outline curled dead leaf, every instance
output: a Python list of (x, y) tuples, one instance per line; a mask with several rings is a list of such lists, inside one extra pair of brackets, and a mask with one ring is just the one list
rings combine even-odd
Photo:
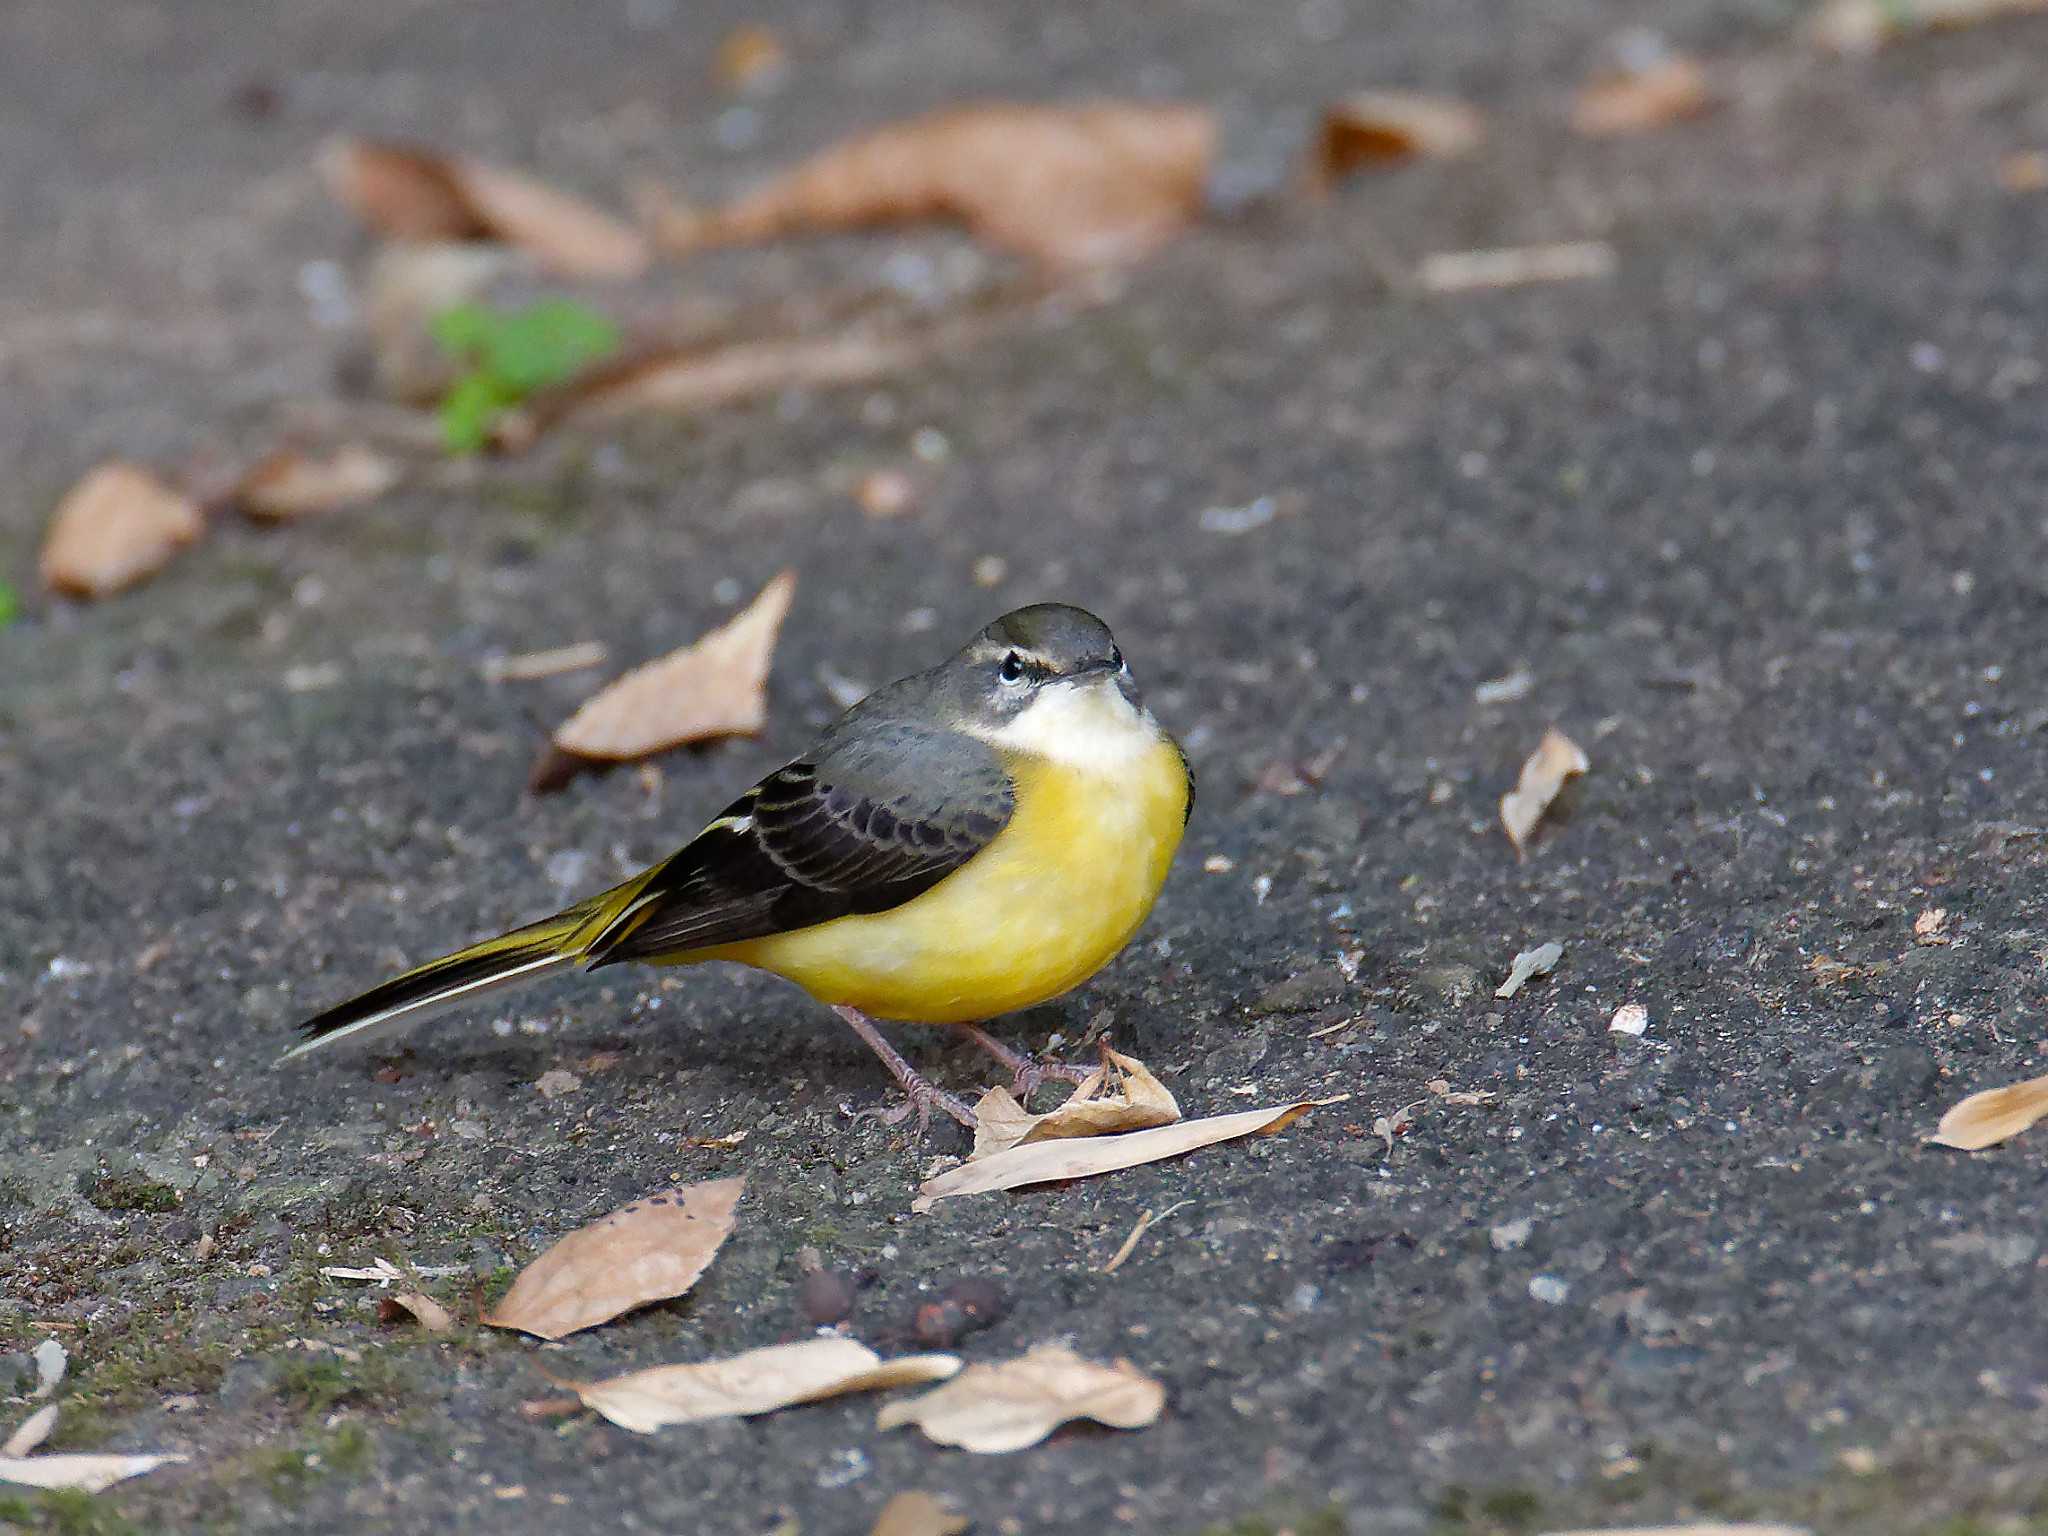
[(707, 1267), (733, 1228), (735, 1207), (745, 1186), (743, 1176), (659, 1192), (618, 1210), (561, 1239), (524, 1270), (499, 1305), (481, 1320), (488, 1326), (511, 1329), (551, 1340), (609, 1320), (635, 1307), (683, 1295)]
[(1533, 978), (1546, 975), (1553, 971), (1563, 956), (1564, 946), (1555, 940), (1520, 951), (1512, 959), (1509, 974), (1495, 991), (1494, 996), (1502, 1000), (1512, 999)]
[(778, 634), (793, 599), (796, 575), (787, 569), (770, 581), (747, 608), (691, 645), (629, 671), (595, 695), (553, 733), (553, 749), (536, 767), (530, 786), (537, 793), (559, 785), (565, 761), (571, 775), (578, 761), (622, 762), (686, 743), (758, 731), (766, 720), (766, 683)]
[(937, 219), (959, 220), (980, 240), (1020, 253), (1049, 271), (1068, 272), (1140, 260), (1179, 233), (1200, 214), (1218, 134), (1214, 113), (1199, 106), (1107, 101), (1063, 106), (994, 103), (950, 110), (885, 126), (835, 145), (734, 202), (707, 211), (671, 207), (656, 215), (656, 239), (671, 251), (763, 241), (787, 235)]
[(912, 1400), (885, 1404), (876, 1421), (882, 1430), (915, 1423), (930, 1440), (980, 1453), (1004, 1453), (1036, 1444), (1061, 1425), (1079, 1417), (1124, 1430), (1155, 1423), (1165, 1405), (1165, 1388), (1124, 1360), (1101, 1366), (1060, 1345), (1045, 1345), (1007, 1362), (971, 1365), (946, 1385)]
[(61, 1454), (22, 1456), (0, 1456), (0, 1482), (51, 1490), (71, 1490), (96, 1494), (122, 1481), (148, 1473), (163, 1465), (186, 1462), (189, 1458), (180, 1454)]
[(1608, 137), (1639, 133), (1708, 112), (1715, 103), (1705, 70), (1697, 61), (1682, 55), (1666, 55), (1642, 68), (1597, 78), (1581, 88), (1570, 115), (1573, 129), (1585, 137)]
[(399, 482), (402, 472), (396, 461), (364, 444), (351, 442), (322, 457), (290, 449), (270, 457), (243, 478), (234, 496), (244, 515), (259, 521), (278, 522), (332, 511), (377, 499)]
[(748, 1417), (836, 1395), (944, 1380), (960, 1369), (958, 1357), (942, 1354), (909, 1356), (887, 1361), (853, 1339), (831, 1336), (757, 1349), (719, 1360), (651, 1368), (595, 1382), (563, 1382), (590, 1408), (620, 1427), (647, 1435), (667, 1426), (727, 1417)]
[(399, 144), (343, 137), (322, 150), (318, 166), (331, 194), (382, 236), (415, 242), (493, 240), (525, 249), (546, 269), (565, 276), (623, 279), (643, 272), (651, 256), (648, 241), (640, 231), (577, 199), (528, 176), (472, 159)]
[(408, 1315), (429, 1333), (445, 1333), (453, 1330), (455, 1323), (450, 1313), (434, 1299), (420, 1292), (395, 1293), (380, 1299), (378, 1309), (381, 1322), (394, 1322), (401, 1315)]
[(1569, 779), (1589, 771), (1590, 762), (1583, 750), (1554, 726), (1548, 729), (1538, 746), (1523, 765), (1515, 789), (1502, 797), (1500, 808), (1501, 822), (1519, 857), (1525, 855), (1528, 838)]
[(70, 490), (57, 507), (40, 556), (41, 577), (50, 589), (85, 597), (102, 597), (137, 583), (163, 567), (179, 550), (198, 539), (204, 524), (194, 500), (168, 488), (142, 468), (115, 461), (96, 468)]
[(1098, 1136), (1170, 1124), (1182, 1118), (1177, 1101), (1140, 1060), (1106, 1049), (1106, 1068), (1099, 1068), (1082, 1082), (1068, 1099), (1049, 1113), (1035, 1115), (1028, 1113), (1004, 1087), (991, 1088), (977, 1105), (973, 1159), (981, 1159), (1017, 1145), (1066, 1138)]
[(920, 1489), (897, 1494), (889, 1500), (880, 1513), (870, 1536), (960, 1536), (969, 1529), (971, 1522), (934, 1496)]
[(1935, 1133), (1929, 1140), (1948, 1147), (1973, 1151), (1996, 1145), (2025, 1130), (2048, 1113), (2048, 1075), (1967, 1096), (1944, 1114)]
[(1286, 1105), (1193, 1120), (1110, 1136), (1035, 1142), (977, 1158), (924, 1181), (911, 1205), (914, 1211), (925, 1212), (939, 1199), (1085, 1177), (1168, 1159), (1241, 1136), (1276, 1133), (1310, 1110), (1335, 1100), (1306, 1100)]
[(1483, 141), (1486, 121), (1476, 109), (1453, 98), (1399, 91), (1362, 91), (1342, 98), (1325, 108), (1309, 169), (1310, 185), (1321, 190), (1361, 169), (1374, 168), (1418, 158), (1445, 158), (1466, 155)]
[(541, 392), (503, 416), (492, 437), (493, 448), (512, 454), (526, 449), (542, 432), (569, 419), (605, 420), (641, 413), (682, 415), (756, 398), (785, 389), (844, 386), (886, 376), (980, 333), (981, 327), (952, 323), (894, 334), (855, 333), (657, 348), (603, 364), (560, 387)]

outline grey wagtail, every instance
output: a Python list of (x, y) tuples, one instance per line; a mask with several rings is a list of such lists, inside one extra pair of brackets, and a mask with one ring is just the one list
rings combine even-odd
[(292, 1057), (347, 1038), (379, 1036), (495, 991), (576, 966), (733, 960), (786, 977), (832, 1008), (879, 1056), (910, 1098), (890, 1119), (916, 1111), (922, 1126), (935, 1105), (970, 1126), (971, 1111), (924, 1080), (878, 1031), (873, 1018), (960, 1026), (1029, 1085), (1048, 1072), (986, 1034), (975, 1022), (1054, 998), (1091, 976), (1126, 944), (1153, 906), (1193, 806), (1193, 781), (1184, 752), (1141, 703), (1130, 671), (1106, 624), (1077, 607), (1043, 603), (1005, 614), (939, 666), (880, 688), (842, 715), (807, 753), (752, 786), (676, 854), (618, 886), (552, 916), (422, 965), (305, 1021)]

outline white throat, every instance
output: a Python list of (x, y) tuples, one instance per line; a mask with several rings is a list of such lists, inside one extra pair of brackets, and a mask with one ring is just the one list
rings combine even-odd
[(1043, 688), (1027, 707), (1002, 726), (991, 729), (968, 727), (971, 734), (999, 749), (1033, 755), (1067, 767), (1095, 773), (1111, 773), (1125, 768), (1157, 748), (1162, 733), (1148, 710), (1132, 704), (1108, 677), (1098, 677), (1079, 682), (1057, 682)]

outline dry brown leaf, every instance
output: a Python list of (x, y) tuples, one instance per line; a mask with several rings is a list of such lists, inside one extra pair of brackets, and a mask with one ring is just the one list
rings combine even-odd
[(15, 1458), (27, 1456), (45, 1441), (54, 1428), (60, 1411), (58, 1403), (49, 1403), (34, 1412), (15, 1429), (0, 1448), (0, 1457)]
[(560, 275), (600, 278), (631, 277), (644, 271), (650, 258), (649, 241), (637, 230), (588, 204), (523, 174), (471, 159), (398, 144), (344, 138), (332, 142), (322, 150), (318, 165), (332, 195), (383, 237), (417, 242), (493, 240), (526, 249), (542, 266)]
[(1099, 1068), (1082, 1082), (1065, 1102), (1046, 1114), (1032, 1115), (1004, 1087), (991, 1088), (975, 1107), (976, 1129), (972, 1159), (982, 1159), (1017, 1145), (1067, 1138), (1100, 1136), (1171, 1124), (1182, 1118), (1176, 1099), (1140, 1060), (1107, 1050), (1108, 1072)]
[(450, 1313), (434, 1299), (422, 1293), (393, 1293), (379, 1302), (380, 1317), (386, 1308), (392, 1309), (393, 1316), (384, 1320), (394, 1320), (398, 1312), (408, 1314), (429, 1333), (445, 1333), (453, 1330), (455, 1322)]
[(0, 1455), (0, 1482), (52, 1490), (72, 1490), (97, 1493), (127, 1479), (146, 1474), (163, 1465), (188, 1461), (188, 1457), (178, 1454), (57, 1454), (17, 1457)]
[[(766, 718), (766, 683), (778, 634), (794, 596), (796, 573), (787, 569), (770, 581), (747, 608), (691, 645), (629, 671), (595, 695), (554, 732), (553, 747), (566, 759), (610, 762), (630, 760), (685, 743), (759, 731)], [(538, 793), (557, 782), (540, 771), (556, 764), (552, 753), (537, 765), (532, 786)]]
[(870, 1536), (959, 1536), (970, 1528), (971, 1521), (955, 1512), (937, 1497), (920, 1489), (896, 1494), (881, 1511)]
[(1536, 749), (1523, 764), (1516, 788), (1501, 798), (1500, 811), (1502, 823), (1519, 856), (1524, 855), (1530, 835), (1569, 779), (1587, 772), (1591, 763), (1582, 749), (1553, 726), (1548, 729)]
[(1067, 106), (988, 104), (946, 111), (889, 125), (843, 141), (734, 202), (709, 210), (670, 209), (656, 214), (656, 239), (671, 251), (761, 241), (788, 235), (937, 219), (958, 220), (982, 241), (1018, 252), (1051, 271), (1066, 272), (1137, 261), (1180, 233), (1201, 211), (1218, 134), (1214, 112), (1199, 106), (1108, 101)]
[(244, 515), (260, 521), (283, 521), (332, 511), (374, 500), (395, 486), (403, 474), (397, 462), (363, 443), (350, 443), (323, 457), (288, 449), (269, 458), (244, 477), (236, 491), (236, 501)]
[(923, 1182), (911, 1206), (923, 1213), (939, 1199), (1085, 1177), (1159, 1161), (1242, 1136), (1275, 1133), (1308, 1111), (1332, 1100), (1307, 1100), (1286, 1105), (1194, 1120), (1111, 1136), (1038, 1142), (972, 1160)]
[(743, 1176), (690, 1185), (643, 1198), (562, 1238), (524, 1270), (499, 1305), (481, 1321), (488, 1326), (517, 1330), (552, 1340), (608, 1320), (641, 1305), (682, 1295), (701, 1275), (731, 1231), (745, 1180)]
[(652, 1433), (666, 1426), (719, 1418), (754, 1416), (786, 1406), (856, 1391), (878, 1390), (945, 1379), (960, 1369), (958, 1357), (942, 1354), (907, 1356), (886, 1362), (855, 1339), (829, 1336), (753, 1350), (719, 1360), (651, 1368), (600, 1381), (561, 1383), (610, 1422), (638, 1433)]
[(1484, 139), (1485, 119), (1475, 108), (1451, 98), (1398, 91), (1362, 91), (1343, 98), (1325, 108), (1308, 175), (1312, 185), (1322, 189), (1360, 169), (1383, 166), (1417, 158), (1445, 158), (1467, 154)]
[(1062, 1424), (1081, 1417), (1116, 1428), (1140, 1428), (1155, 1422), (1165, 1406), (1164, 1387), (1123, 1360), (1107, 1366), (1088, 1361), (1062, 1346), (1046, 1345), (1008, 1362), (971, 1365), (943, 1387), (911, 1400), (884, 1405), (877, 1424), (883, 1430), (914, 1423), (933, 1441), (979, 1453), (1003, 1453), (1036, 1444)]
[(2048, 1113), (2048, 1075), (1970, 1095), (1945, 1112), (1931, 1142), (1971, 1152), (1993, 1146), (2025, 1130)]
[(1571, 123), (1576, 133), (1591, 137), (1618, 136), (1646, 131), (1707, 112), (1715, 104), (1704, 68), (1695, 60), (1682, 55), (1668, 55), (1641, 69), (1597, 78), (1581, 88), (1572, 108)]
[(1926, 30), (1948, 30), (2048, 9), (2048, 0), (1832, 0), (1819, 8), (1810, 24), (1810, 34), (1817, 44), (1838, 52), (1865, 52), (1900, 37)]
[(96, 468), (70, 490), (57, 507), (41, 553), (41, 577), (50, 589), (86, 597), (105, 597), (153, 574), (202, 533), (200, 510), (190, 498), (167, 488), (142, 468), (115, 461)]
[(541, 432), (573, 417), (603, 420), (639, 413), (687, 414), (754, 398), (783, 389), (842, 386), (896, 373), (936, 351), (972, 335), (972, 327), (948, 327), (944, 332), (933, 330), (891, 335), (857, 334), (721, 343), (659, 349), (603, 365), (567, 384), (538, 394), (502, 417), (493, 434), (493, 446), (503, 452), (523, 452)]

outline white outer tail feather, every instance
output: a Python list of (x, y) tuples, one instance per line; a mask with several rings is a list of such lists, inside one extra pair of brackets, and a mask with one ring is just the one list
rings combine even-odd
[(551, 971), (579, 964), (584, 957), (576, 953), (545, 955), (513, 964), (497, 974), (452, 986), (447, 990), (391, 1007), (325, 1035), (296, 1044), (277, 1059), (281, 1063), (347, 1040), (360, 1041), (396, 1033), (492, 993), (531, 982)]

